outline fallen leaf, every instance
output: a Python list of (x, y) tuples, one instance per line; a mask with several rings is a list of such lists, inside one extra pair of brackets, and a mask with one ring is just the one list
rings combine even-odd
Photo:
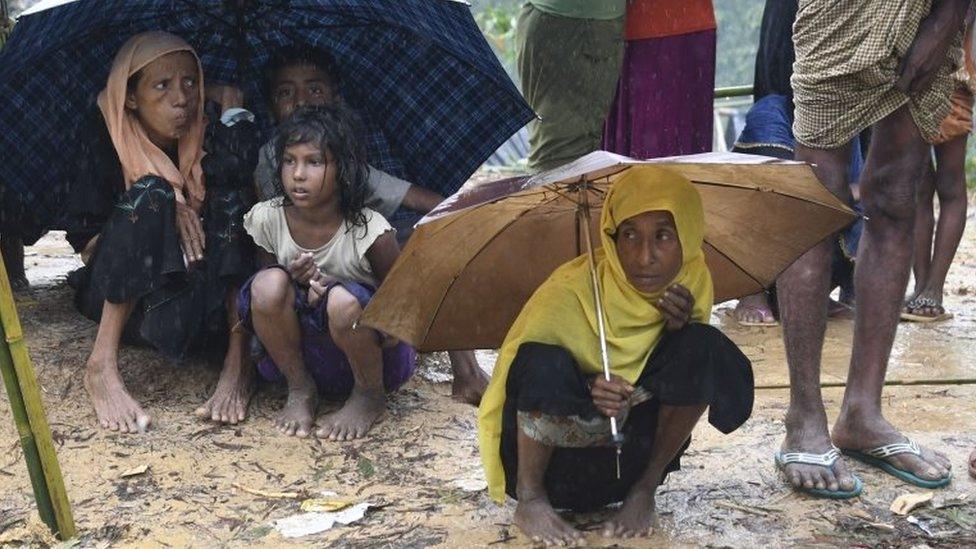
[(346, 508), (354, 504), (355, 500), (339, 498), (311, 498), (303, 501), (300, 507), (303, 512), (335, 512)]
[(305, 496), (302, 492), (272, 492), (251, 488), (235, 483), (231, 485), (237, 489), (253, 495), (274, 499), (300, 499)]
[(957, 494), (941, 494), (933, 500), (933, 508), (938, 509), (963, 506), (967, 503), (968, 494), (964, 493), (959, 493)]
[(360, 457), (357, 464), (358, 470), (361, 475), (365, 478), (369, 478), (374, 475), (375, 469), (372, 461), (365, 457)]
[(934, 496), (934, 492), (928, 492), (924, 493), (912, 493), (904, 494), (895, 499), (889, 508), (893, 513), (904, 516), (911, 512), (914, 509), (932, 500)]
[(144, 464), (139, 466), (129, 469), (121, 473), (120, 478), (125, 478), (142, 475), (148, 472), (149, 466)]

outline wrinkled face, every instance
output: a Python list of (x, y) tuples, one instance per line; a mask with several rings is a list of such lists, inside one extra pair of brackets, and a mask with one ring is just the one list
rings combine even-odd
[(272, 110), (277, 123), (283, 122), (296, 109), (303, 106), (314, 106), (332, 104), (337, 98), (330, 77), (325, 71), (313, 65), (303, 63), (284, 66), (276, 72), (272, 84)]
[(138, 83), (135, 89), (128, 92), (125, 105), (127, 109), (134, 111), (152, 142), (159, 147), (165, 149), (172, 148), (180, 138), (184, 136), (197, 116), (199, 106), (199, 96), (198, 67), (195, 57), (188, 51), (180, 51), (164, 55), (151, 62), (139, 71)]
[(285, 192), (296, 207), (311, 208), (322, 206), (337, 197), (336, 174), (336, 164), (328, 147), (324, 152), (317, 146), (307, 143), (288, 145), (284, 150), (281, 163), (281, 178)]
[(642, 213), (627, 219), (618, 225), (614, 240), (618, 256), (629, 282), (639, 291), (649, 293), (660, 291), (670, 284), (679, 272), (683, 262), (682, 250), (672, 214), (666, 211), (651, 211)]

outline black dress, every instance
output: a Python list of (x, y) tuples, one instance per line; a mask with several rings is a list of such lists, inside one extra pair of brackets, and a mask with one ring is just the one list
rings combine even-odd
[[(587, 512), (623, 500), (632, 486), (643, 474), (649, 464), (660, 405), (709, 405), (709, 423), (724, 433), (732, 432), (748, 419), (752, 412), (754, 383), (750, 362), (730, 340), (716, 328), (701, 324), (690, 324), (679, 331), (666, 334), (654, 350), (635, 385), (651, 392), (652, 398), (633, 407), (622, 429), (625, 438), (621, 458), (621, 478), (617, 479), (615, 450), (612, 446), (554, 449), (545, 476), (545, 485), (552, 506)], [(557, 416), (578, 416), (584, 419), (594, 418), (600, 414), (593, 403), (587, 381), (570, 353), (558, 346), (535, 343), (521, 344), (511, 366), (506, 385), (506, 399), (503, 411), (500, 452), (506, 479), (506, 493), (515, 499), (518, 467), (517, 440), (519, 412), (537, 412)], [(690, 438), (664, 472), (664, 476), (680, 468), (680, 457), (689, 444)]]
[[(181, 359), (195, 343), (221, 353), (228, 331), (225, 300), (253, 271), (253, 243), (243, 230), (243, 215), (253, 203), (253, 175), (258, 147), (256, 126), (246, 121), (228, 127), (218, 122), (208, 125), (204, 141), (205, 156), (202, 162), (207, 193), (201, 213), (206, 242), (203, 261), (187, 269), (176, 224), (176, 202), (173, 187), (160, 177), (147, 174), (126, 191), (121, 166), (100, 110), (93, 110), (79, 135), (82, 151), (75, 165), (75, 176), (68, 187), (65, 222), (69, 244), (79, 253), (96, 234), (99, 238), (89, 265), (69, 274), (69, 283), (76, 289), (75, 304), (81, 313), (98, 323), (104, 302), (121, 303), (135, 300), (136, 305), (125, 331), (125, 341), (148, 343), (170, 358)], [(210, 120), (219, 119), (219, 114), (208, 104)]]

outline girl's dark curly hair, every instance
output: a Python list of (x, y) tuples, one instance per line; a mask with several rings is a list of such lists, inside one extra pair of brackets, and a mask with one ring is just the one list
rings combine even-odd
[(317, 147), (325, 154), (330, 153), (336, 165), (336, 182), (340, 198), (340, 214), (350, 225), (364, 227), (367, 222), (364, 210), (367, 186), (368, 168), (361, 130), (361, 123), (357, 115), (347, 107), (341, 104), (298, 108), (278, 129), (274, 142), (276, 168), (274, 179), (277, 192), (283, 196), (286, 204), (290, 204), (290, 200), (284, 191), (281, 176), (282, 159), (286, 147), (301, 144), (309, 144)]

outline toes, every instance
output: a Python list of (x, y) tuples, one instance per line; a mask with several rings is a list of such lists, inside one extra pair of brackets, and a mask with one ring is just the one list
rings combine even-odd
[(200, 406), (194, 411), (194, 415), (200, 419), (205, 419), (211, 414), (208, 408), (209, 402), (208, 405)]

